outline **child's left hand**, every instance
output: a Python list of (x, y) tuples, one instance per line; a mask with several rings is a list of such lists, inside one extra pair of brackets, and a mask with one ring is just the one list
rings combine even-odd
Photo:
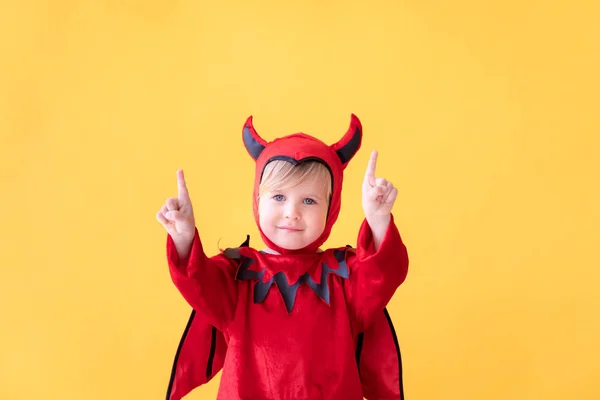
[(391, 211), (398, 194), (398, 190), (394, 187), (392, 183), (383, 178), (375, 178), (376, 163), (378, 155), (378, 151), (372, 151), (370, 159), (367, 168), (363, 184), (363, 190), (362, 201), (364, 213), (367, 220), (371, 226), (380, 224), (387, 226), (391, 218)]

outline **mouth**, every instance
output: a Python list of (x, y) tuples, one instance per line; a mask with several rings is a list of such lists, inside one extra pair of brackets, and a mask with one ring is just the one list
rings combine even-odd
[(300, 232), (303, 230), (301, 229), (295, 228), (293, 227), (279, 226), (278, 229), (283, 230), (289, 232)]

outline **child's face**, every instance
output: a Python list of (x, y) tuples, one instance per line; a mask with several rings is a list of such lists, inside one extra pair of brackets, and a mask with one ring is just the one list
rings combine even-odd
[(280, 247), (290, 250), (300, 249), (314, 242), (322, 233), (326, 224), (328, 205), (327, 192), (324, 184), (309, 179), (294, 187), (264, 192), (259, 198), (259, 218), (261, 231), (273, 242)]

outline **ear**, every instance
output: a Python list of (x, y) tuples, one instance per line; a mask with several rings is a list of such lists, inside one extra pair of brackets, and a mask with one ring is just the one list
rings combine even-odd
[(258, 134), (255, 130), (253, 126), (252, 120), (253, 116), (249, 116), (244, 126), (243, 131), (242, 138), (246, 149), (252, 158), (256, 160), (264, 149), (267, 144)]
[(347, 164), (354, 156), (360, 148), (362, 140), (362, 126), (360, 121), (356, 115), (351, 114), (351, 120), (349, 128), (341, 140), (330, 147), (335, 150), (344, 168)]

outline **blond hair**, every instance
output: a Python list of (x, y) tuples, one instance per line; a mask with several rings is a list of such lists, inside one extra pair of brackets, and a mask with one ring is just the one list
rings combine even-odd
[(281, 160), (275, 160), (270, 162), (265, 166), (259, 188), (259, 196), (268, 191), (274, 191), (295, 186), (309, 179), (322, 183), (325, 189), (327, 201), (329, 202), (332, 194), (332, 188), (331, 175), (327, 167), (321, 163), (316, 161), (308, 161), (295, 165), (287, 161)]

